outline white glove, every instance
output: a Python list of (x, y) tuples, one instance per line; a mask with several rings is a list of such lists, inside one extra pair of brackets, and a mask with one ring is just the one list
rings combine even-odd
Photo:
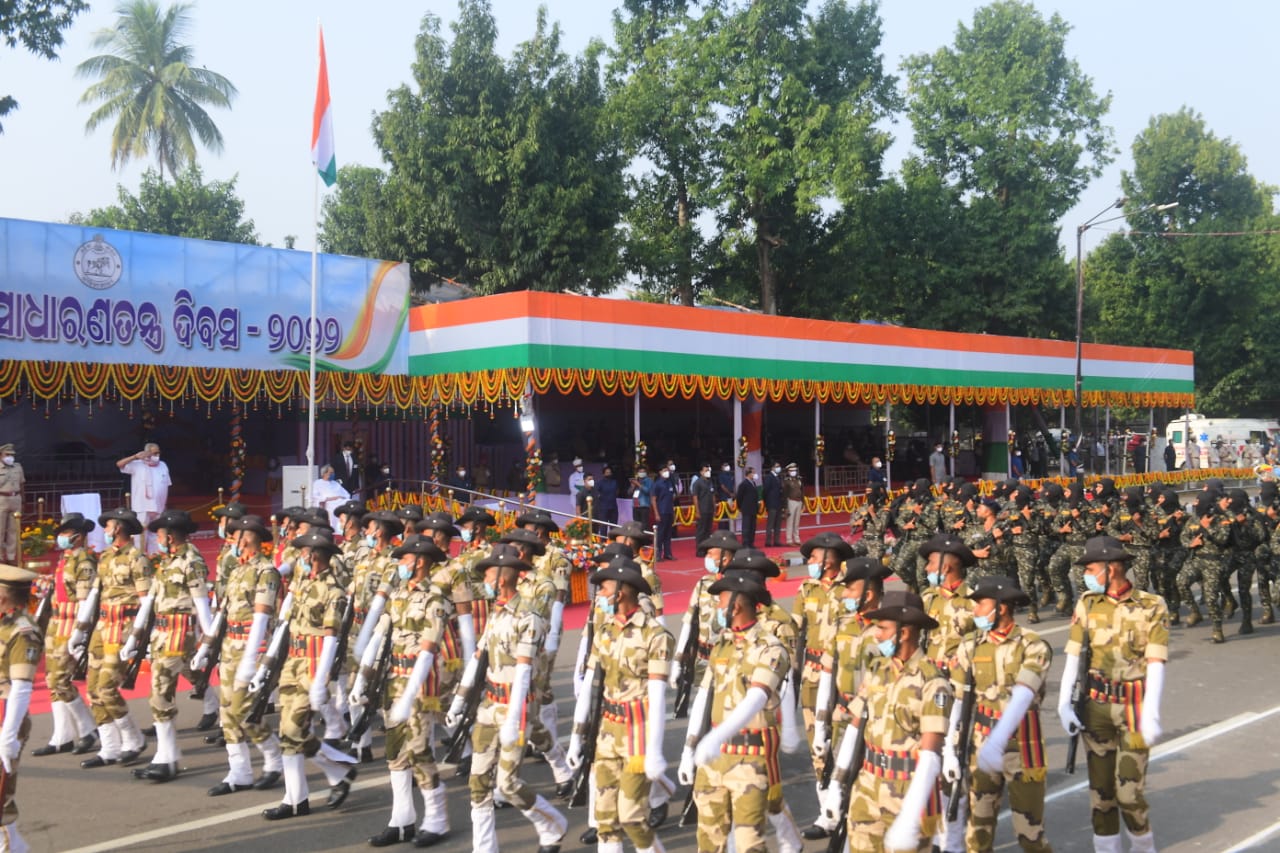
[(451, 729), (456, 729), (460, 723), (464, 712), (466, 703), (464, 697), (456, 694), (445, 716), (446, 726)]
[(829, 724), (824, 721), (816, 721), (815, 724), (812, 746), (813, 753), (825, 754), (829, 746), (829, 736), (830, 738)]
[(192, 670), (202, 670), (208, 663), (210, 652), (209, 646), (201, 645), (198, 649), (190, 664)]
[(841, 794), (836, 785), (831, 784), (819, 790), (819, 801), (822, 815), (827, 822), (837, 824), (845, 818), (841, 808)]
[(672, 662), (668, 683), (671, 689), (677, 689), (682, 671), (681, 661), (677, 660)]
[(408, 720), (412, 713), (414, 704), (422, 690), (423, 685), (434, 665), (434, 654), (427, 650), (420, 650), (411, 673), (404, 689), (387, 714), (386, 721), (388, 727), (397, 726)]
[(567, 753), (566, 754), (566, 762), (571, 769), (576, 771), (581, 765), (583, 761), (583, 747), (581, 735), (575, 731), (571, 736)]
[(348, 696), (348, 704), (353, 707), (359, 707), (363, 705), (367, 702), (365, 680), (363, 674), (357, 673), (354, 679), (353, 684)]
[(1069, 703), (1059, 705), (1058, 710), (1061, 725), (1068, 735), (1075, 736), (1083, 729), (1083, 725)]
[(520, 719), (523, 709), (509, 706), (507, 717), (499, 731), (500, 744), (504, 747), (510, 747), (518, 744), (520, 736)]
[(940, 768), (940, 759), (937, 753), (930, 751), (921, 751), (911, 782), (902, 800), (901, 810), (884, 837), (885, 850), (915, 849), (919, 847), (921, 814), (935, 787)]
[(731, 738), (748, 725), (751, 720), (764, 709), (769, 695), (764, 688), (750, 687), (742, 700), (720, 723), (702, 737), (695, 752), (695, 763), (699, 766), (704, 766), (712, 761), (720, 754), (722, 746)]
[(278, 572), (281, 577), (286, 579), (292, 576), (294, 565), (293, 561), (282, 561), (278, 568)]
[(993, 738), (989, 737), (978, 752), (977, 761), (978, 770), (990, 775), (997, 775), (1003, 773), (1004, 761), (1005, 743), (999, 743)]
[(1160, 708), (1166, 665), (1162, 662), (1148, 662), (1143, 706), (1139, 724), (1139, 731), (1148, 749), (1154, 746), (1163, 733), (1160, 717)]
[(644, 768), (645, 775), (651, 782), (655, 782), (665, 774), (668, 766), (664, 756), (660, 753), (651, 752), (647, 752), (645, 757)]
[(518, 744), (523, 733), (524, 710), (530, 682), (532, 669), (531, 664), (520, 663), (516, 666), (514, 678), (510, 686), (507, 715), (499, 732), (500, 744), (505, 747), (510, 747)]
[(267, 613), (254, 612), (244, 652), (234, 677), (235, 682), (249, 682), (254, 675), (259, 649), (265, 636), (270, 617)]
[(0, 728), (0, 763), (2, 763), (6, 773), (13, 773), (13, 762), (17, 760), (21, 750), (19, 735), (23, 720), (27, 717), (32, 689), (32, 681), (16, 679), (11, 682), (3, 724)]
[(309, 694), (310, 707), (314, 711), (321, 711), (329, 699), (328, 679), (313, 679)]
[(1017, 684), (1013, 688), (1000, 718), (992, 728), (978, 755), (978, 768), (985, 773), (995, 775), (1003, 771), (1005, 749), (1010, 738), (1021, 724), (1035, 697), (1033, 691), (1025, 685)]
[(649, 781), (656, 781), (666, 773), (667, 765), (663, 751), (663, 745), (665, 730), (665, 712), (667, 684), (662, 678), (648, 680), (647, 688), (646, 753), (644, 765), (644, 771)]
[(265, 683), (267, 674), (265, 667), (259, 667), (248, 683), (248, 691), (251, 693), (258, 693), (263, 687)]
[(792, 694), (793, 679), (789, 676), (782, 681), (780, 692), (781, 736), (780, 746), (783, 751), (789, 754), (795, 753), (801, 750), (804, 744), (804, 735), (799, 720), (796, 703)]
[(133, 659), (137, 651), (138, 644), (136, 636), (131, 635), (126, 641), (119, 653), (119, 659), (123, 662), (127, 662)]
[(74, 658), (80, 657), (83, 653), (86, 639), (85, 632), (79, 628), (75, 628), (69, 640), (67, 646), (68, 654)]
[(943, 745), (942, 758), (942, 776), (949, 783), (954, 783), (961, 777), (961, 769), (959, 759), (954, 746), (949, 742)]
[(547, 654), (555, 654), (558, 650), (562, 628), (563, 620), (564, 603), (556, 600), (552, 605), (550, 617), (550, 626), (545, 641), (544, 647)]
[(1080, 659), (1078, 655), (1068, 655), (1066, 660), (1060, 686), (1057, 710), (1062, 727), (1068, 734), (1074, 736), (1084, 727), (1071, 706), (1071, 692), (1079, 674)]
[(696, 772), (694, 751), (691, 747), (685, 746), (682, 752), (681, 760), (677, 774), (680, 783), (687, 786), (693, 784)]

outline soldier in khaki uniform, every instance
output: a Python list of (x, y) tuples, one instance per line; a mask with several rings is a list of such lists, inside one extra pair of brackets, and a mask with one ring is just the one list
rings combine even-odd
[[(449, 824), (445, 801), (446, 792), (432, 753), (430, 736), (435, 717), (440, 715), (440, 701), (445, 665), (445, 638), (450, 633), (449, 612), (451, 608), (441, 589), (431, 582), (433, 568), (447, 560), (447, 554), (428, 537), (411, 536), (391, 554), (399, 561), (397, 570), (401, 583), (390, 599), (372, 640), (376, 643), (390, 630), (392, 663), (384, 699), (387, 726), (386, 753), (392, 787), (392, 810), (388, 827), (368, 840), (371, 846), (379, 847), (412, 840), (417, 847), (431, 847), (449, 836)], [(415, 833), (416, 816), (413, 791), (416, 781), (424, 800), (424, 819)]]
[(588, 719), (595, 679), (603, 679), (602, 713), (592, 773), (595, 791), (593, 808), (601, 853), (622, 853), (624, 833), (640, 853), (653, 853), (662, 849), (650, 821), (650, 785), (663, 777), (667, 766), (662, 750), (664, 732), (666, 684), (673, 640), (660, 619), (641, 607), (641, 598), (652, 592), (636, 561), (621, 556), (595, 572), (590, 580), (597, 588), (595, 608), (604, 618), (587, 659), (583, 688), (578, 694), (568, 760), (571, 767), (580, 767), (583, 749), (583, 731)]
[[(937, 781), (941, 767), (940, 751), (943, 745), (952, 701), (951, 688), (941, 670), (925, 656), (919, 645), (920, 631), (937, 629), (937, 623), (924, 612), (920, 597), (911, 592), (894, 590), (886, 593), (881, 607), (864, 614), (876, 623), (877, 648), (881, 659), (869, 667), (849, 710), (854, 719), (860, 719), (865, 705), (868, 714), (863, 733), (866, 749), (862, 768), (848, 768), (853, 756), (854, 727), (847, 727), (837, 754), (837, 778), (845, 772), (855, 773), (848, 812), (850, 849), (856, 853), (878, 853), (883, 850), (930, 850), (934, 833), (941, 827), (941, 806)], [(838, 807), (838, 798), (827, 796), (823, 811)]]
[(215, 572), (213, 590), (216, 602), (221, 603), (225, 596), (225, 588), (227, 579), (237, 566), (237, 559), (231, 555), (233, 541), (235, 537), (228, 529), (228, 524), (233, 520), (241, 518), (249, 512), (243, 503), (232, 501), (210, 513), (217, 519), (217, 534), (220, 541), (220, 547), (214, 567)]
[[(1066, 658), (1057, 711), (1064, 728), (1071, 737), (1080, 732), (1087, 751), (1094, 849), (1103, 853), (1119, 853), (1124, 849), (1119, 824), (1122, 817), (1130, 838), (1130, 851), (1153, 853), (1156, 849), (1144, 792), (1150, 750), (1161, 736), (1161, 704), (1169, 642), (1168, 612), (1163, 598), (1134, 588), (1126, 576), (1130, 554), (1112, 537), (1101, 536), (1088, 540), (1079, 559), (1087, 592), (1077, 603), (1066, 648)], [(1076, 716), (1070, 697), (1079, 672), (1081, 651), (1087, 642), (1092, 655), (1087, 678), (1089, 701), (1082, 721)]]
[[(518, 777), (523, 758), (533, 666), (546, 633), (546, 623), (535, 608), (524, 605), (517, 590), (519, 573), (533, 570), (512, 545), (498, 544), (477, 564), (486, 584), (496, 592), (487, 627), (478, 642), (477, 656), (469, 663), (445, 721), (452, 728), (458, 724), (465, 700), (464, 693), (475, 685), (484, 690), (472, 732), (472, 771), (469, 782), (474, 853), (498, 853), (494, 812), (494, 788), (532, 823), (538, 835), (538, 853), (558, 853), (568, 824), (564, 816)], [(486, 673), (478, 673), (479, 655), (487, 651), (488, 665)]]
[(4, 769), (0, 781), (0, 849), (14, 853), (25, 853), (29, 848), (19, 832), (16, 824), (19, 814), (16, 798), (19, 758), (30, 732), (29, 706), (34, 677), (40, 660), (42, 641), (39, 629), (29, 617), (27, 611), (32, 581), (37, 577), (35, 573), (13, 566), (0, 564), (0, 702), (3, 706), (3, 719), (0, 723), (0, 768)]
[(635, 561), (641, 566), (641, 572), (651, 591), (647, 596), (654, 609), (656, 615), (661, 616), (664, 611), (664, 602), (661, 579), (655, 570), (651, 554), (647, 560), (644, 556), (644, 549), (653, 545), (653, 535), (645, 530), (640, 522), (630, 521), (612, 529), (612, 541), (629, 546), (635, 555)]
[(86, 546), (85, 537), (96, 525), (79, 513), (71, 513), (61, 519), (56, 531), (56, 543), (63, 553), (55, 571), (53, 596), (47, 632), (44, 639), (46, 684), (50, 694), (53, 731), (49, 745), (32, 750), (32, 756), (45, 756), (68, 751), (78, 754), (90, 753), (97, 744), (95, 722), (73, 681), (75, 662), (66, 647), (75, 626), (77, 608), (89, 597), (97, 574), (97, 556)]
[(536, 706), (533, 710), (534, 718), (529, 737), (531, 746), (550, 760), (553, 753), (559, 757), (552, 763), (557, 782), (564, 784), (572, 774), (563, 760), (563, 750), (556, 737), (558, 727), (557, 707), (551, 687), (551, 678), (563, 629), (563, 611), (570, 598), (570, 576), (572, 565), (559, 545), (550, 539), (550, 534), (559, 531), (559, 527), (545, 509), (532, 509), (515, 519), (515, 525), (537, 534), (545, 546), (545, 553), (532, 560), (536, 572), (550, 580), (554, 587), (554, 595), (544, 616), (547, 620), (548, 628), (542, 653), (534, 669), (532, 700)]
[(22, 493), (25, 483), (25, 475), (22, 465), (16, 461), (14, 444), (6, 443), (0, 446), (0, 560), (12, 563), (18, 563), (21, 557), (20, 548), (20, 519), (14, 513), (20, 513), (22, 508)]
[(697, 843), (700, 851), (726, 851), (731, 832), (737, 853), (764, 853), (769, 804), (777, 773), (770, 767), (778, 762), (780, 688), (790, 669), (790, 655), (783, 644), (764, 629), (758, 618), (758, 607), (772, 603), (772, 596), (751, 572), (731, 572), (712, 584), (708, 591), (718, 599), (715, 617), (721, 629), (720, 638), (712, 651), (693, 708), (679, 770), (681, 784), (691, 784), (698, 811)]
[[(975, 601), (976, 635), (961, 643), (956, 666), (951, 669), (952, 686), (957, 698), (971, 688), (975, 695), (968, 787), (969, 823), (965, 837), (965, 850), (986, 853), (992, 850), (1003, 793), (1007, 786), (1014, 832), (1023, 851), (1051, 852), (1044, 829), (1046, 763), (1040, 716), (1052, 654), (1050, 647), (1037, 635), (1016, 625), (1013, 608), (1031, 603), (1012, 578), (998, 576), (980, 579), (969, 596)], [(949, 782), (960, 778), (958, 746), (961, 702), (955, 702), (951, 717), (951, 735), (944, 750), (943, 774)]]
[[(178, 712), (175, 700), (178, 677), (194, 678), (190, 663), (195, 651), (197, 632), (202, 636), (213, 631), (206, 583), (208, 568), (198, 549), (186, 540), (198, 528), (185, 511), (171, 509), (164, 512), (147, 525), (149, 531), (156, 534), (159, 552), (155, 562), (155, 572), (148, 595), (143, 598), (133, 631), (120, 653), (121, 662), (129, 661), (137, 654), (146, 654), (150, 642), (151, 686), (150, 705), (156, 730), (156, 752), (149, 766), (133, 771), (136, 778), (167, 782), (177, 776), (180, 756), (174, 722)], [(144, 633), (149, 609), (155, 612), (155, 624), (149, 637)]]
[[(374, 628), (385, 606), (387, 598), (398, 582), (396, 565), (390, 554), (396, 538), (404, 532), (404, 521), (393, 512), (383, 510), (369, 513), (362, 519), (363, 529), (364, 559), (354, 566), (348, 594), (353, 597), (355, 613), (351, 630), (354, 640), (349, 642), (345, 668), (351, 672), (357, 671)], [(366, 730), (358, 745), (361, 762), (372, 761), (372, 728)]]
[(696, 644), (697, 671), (691, 675), (695, 684), (701, 682), (711, 650), (717, 641), (721, 628), (715, 623), (714, 616), (719, 603), (709, 590), (727, 568), (733, 556), (742, 546), (739, 540), (728, 531), (718, 530), (697, 545), (698, 554), (703, 556), (705, 572), (695, 584), (690, 596), (688, 607), (684, 615), (672, 665), (669, 686), (676, 690), (682, 675), (681, 660), (686, 653), (689, 643)]
[[(323, 772), (330, 787), (326, 805), (333, 810), (344, 802), (356, 777), (355, 758), (316, 738), (312, 725), (314, 713), (321, 711), (328, 701), (330, 675), (335, 664), (337, 636), (345, 606), (344, 591), (331, 571), (331, 558), (340, 548), (320, 531), (311, 531), (289, 542), (298, 553), (291, 590), (280, 610), (280, 621), (271, 646), (288, 641), (288, 652), (279, 676), (280, 733), (285, 794), (281, 804), (263, 811), (263, 818), (274, 821), (309, 814), (309, 792), (303, 758), (308, 755)], [(249, 688), (254, 694), (262, 688), (263, 670), (260, 666)]]
[[(100, 556), (96, 581), (77, 613), (77, 624), (67, 645), (71, 655), (77, 658), (87, 641), (89, 645), (89, 667), (86, 685), (95, 719), (99, 725), (100, 750), (97, 755), (82, 761), (82, 767), (94, 768), (116, 763), (133, 764), (145, 748), (145, 741), (120, 692), (124, 668), (120, 658), (121, 647), (139, 609), (140, 598), (149, 594), (153, 570), (151, 563), (133, 543), (133, 538), (144, 531), (133, 510), (117, 509), (103, 514), (98, 520), (110, 544)], [(95, 607), (98, 611), (97, 622), (89, 636), (90, 621)]]
[[(230, 552), (237, 565), (226, 579), (226, 593), (222, 603), (226, 629), (219, 660), (220, 698), (220, 716), (230, 770), (222, 782), (208, 790), (209, 796), (220, 796), (252, 788), (265, 790), (275, 786), (283, 775), (279, 740), (265, 725), (248, 723), (246, 717), (250, 709), (248, 685), (255, 672), (259, 655), (264, 647), (269, 626), (276, 613), (282, 581), (271, 560), (263, 552), (263, 545), (272, 541), (272, 535), (257, 515), (246, 515), (228, 522), (227, 529), (234, 538)], [(254, 782), (249, 746), (251, 742), (258, 746), (264, 757), (263, 775)], [(198, 653), (192, 668), (200, 668), (203, 664)]]

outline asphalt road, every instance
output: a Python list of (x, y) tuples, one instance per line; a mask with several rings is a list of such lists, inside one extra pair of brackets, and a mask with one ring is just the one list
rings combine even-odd
[[(181, 700), (179, 740), (184, 753), (181, 777), (163, 786), (132, 779), (128, 768), (81, 769), (73, 755), (23, 759), (18, 796), (21, 829), (34, 851), (269, 851), (368, 850), (367, 838), (387, 825), (391, 797), (379, 741), (375, 741), (376, 762), (364, 765), (346, 805), (334, 812), (324, 808), (324, 777), (310, 767), (312, 815), (271, 824), (261, 819), (261, 809), (277, 804), (280, 792), (248, 792), (212, 799), (204, 793), (225, 774), (225, 751), (204, 744), (193, 728), (199, 706), (185, 698)], [(1155, 752), (1147, 787), (1157, 844), (1165, 851), (1280, 850), (1280, 737), (1280, 679), (1276, 679), (1280, 626), (1260, 626), (1251, 637), (1237, 637), (1231, 624), (1226, 645), (1211, 645), (1205, 624), (1192, 628), (1174, 627), (1163, 714), (1166, 736)], [(1075, 777), (1064, 774), (1065, 742), (1051, 710), (1046, 717), (1050, 766), (1047, 820), (1049, 837), (1057, 851), (1091, 851), (1087, 789), (1082, 766)], [(801, 755), (783, 755), (787, 798), (802, 828), (817, 815), (808, 761)], [(469, 816), (465, 780), (452, 778), (452, 768), (444, 767), (453, 836), (433, 850), (470, 850)], [(503, 850), (530, 851), (537, 847), (528, 822), (514, 809), (498, 812), (499, 841)], [(695, 851), (693, 830), (675, 826), (683, 790), (672, 803), (672, 816), (659, 833), (668, 851)], [(569, 810), (570, 830), (562, 845), (564, 853), (590, 849), (577, 840), (587, 821), (584, 809)], [(566, 741), (572, 710), (567, 670), (557, 681), (562, 739)], [(527, 763), (523, 776), (547, 796), (553, 787), (549, 768), (543, 763)], [(1038, 626), (1056, 652), (1065, 646), (1067, 622), (1053, 617)], [(673, 778), (685, 724), (669, 723), (666, 750)], [(47, 742), (52, 721), (46, 713), (36, 718), (29, 747)], [(1002, 819), (997, 850), (1017, 850), (1006, 817)], [(566, 663), (577, 643), (576, 631), (567, 636), (561, 658)], [(131, 707), (139, 720), (149, 720), (145, 701), (135, 700)], [(1056, 699), (1057, 658), (1049, 705)], [(809, 851), (825, 850), (825, 842), (813, 842)]]

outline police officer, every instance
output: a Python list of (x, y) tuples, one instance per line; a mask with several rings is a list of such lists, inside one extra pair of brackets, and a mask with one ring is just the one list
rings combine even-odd
[[(1046, 765), (1040, 717), (1052, 655), (1049, 645), (1033, 632), (1024, 630), (1015, 623), (1014, 608), (1032, 603), (1012, 578), (995, 576), (979, 579), (969, 597), (975, 601), (975, 634), (960, 644), (957, 662), (950, 675), (956, 697), (971, 689), (975, 695), (973, 718), (968, 721), (972, 732), (968, 790), (969, 822), (963, 849), (977, 853), (992, 851), (998, 815), (1004, 790), (1007, 786), (1014, 832), (1023, 851), (1052, 851), (1045, 837), (1044, 820)], [(950, 781), (958, 780), (961, 770), (956, 748), (960, 737), (960, 702), (956, 702), (952, 711), (951, 735), (944, 750), (943, 775)]]
[(55, 572), (55, 592), (51, 601), (50, 619), (44, 640), (46, 683), (50, 695), (53, 731), (49, 745), (32, 750), (32, 756), (45, 756), (61, 752), (88, 753), (98, 744), (94, 720), (73, 681), (76, 662), (66, 648), (75, 625), (77, 609), (89, 596), (97, 574), (97, 558), (84, 539), (96, 524), (79, 513), (70, 513), (61, 519), (55, 533), (57, 547), (63, 551)]
[[(727, 568), (735, 552), (742, 547), (740, 541), (729, 532), (717, 530), (698, 544), (697, 550), (704, 560), (704, 574), (695, 583), (682, 622), (669, 682), (672, 689), (677, 689), (682, 677), (693, 679), (692, 683), (700, 683), (706, 662), (719, 634), (720, 628), (715, 622), (716, 600), (709, 590)], [(691, 642), (696, 646), (696, 667), (694, 673), (682, 673), (682, 662)]]
[[(806, 541), (801, 547), (801, 553), (807, 562), (808, 578), (803, 580), (793, 602), (792, 618), (798, 629), (798, 642), (803, 642), (804, 648), (791, 647), (790, 654), (803, 659), (799, 697), (805, 731), (815, 732), (815, 711), (818, 687), (822, 670), (822, 655), (834, 642), (841, 590), (836, 582), (844, 573), (843, 563), (854, 556), (852, 547), (834, 532), (824, 532)], [(811, 743), (811, 757), (816, 778), (822, 779), (827, 758), (825, 750), (819, 750), (816, 743)]]
[[(98, 520), (110, 542), (98, 560), (98, 574), (89, 595), (78, 610), (76, 626), (68, 643), (68, 651), (77, 658), (88, 641), (89, 669), (86, 685), (95, 719), (99, 725), (100, 750), (97, 755), (82, 761), (82, 768), (93, 768), (119, 763), (127, 765), (135, 762), (145, 748), (145, 741), (120, 692), (125, 670), (118, 653), (138, 611), (141, 598), (149, 594), (153, 570), (151, 563), (134, 544), (133, 537), (143, 533), (143, 527), (132, 510), (118, 509), (103, 514)], [(96, 608), (98, 617), (89, 637), (92, 613)]]
[[(1058, 715), (1069, 736), (1081, 734), (1087, 751), (1094, 849), (1103, 853), (1120, 853), (1123, 848), (1120, 826), (1122, 816), (1130, 838), (1130, 850), (1148, 853), (1156, 850), (1144, 791), (1150, 751), (1162, 734), (1161, 707), (1169, 640), (1168, 615), (1164, 599), (1133, 587), (1127, 576), (1127, 564), (1133, 557), (1112, 537), (1100, 536), (1089, 539), (1079, 559), (1087, 591), (1076, 604), (1066, 650), (1067, 657), (1058, 702)], [(1086, 643), (1092, 656), (1086, 678), (1090, 698), (1082, 720), (1077, 717), (1071, 702), (1072, 687), (1080, 673), (1080, 656)]]
[(939, 533), (922, 545), (919, 552), (926, 558), (927, 587), (922, 597), (927, 614), (939, 624), (936, 629), (930, 631), (924, 646), (925, 655), (945, 672), (953, 663), (962, 638), (974, 631), (973, 602), (969, 596), (972, 590), (966, 581), (966, 573), (976, 560), (971, 550), (956, 535), (949, 533)]
[(661, 616), (664, 611), (664, 603), (661, 580), (654, 568), (654, 561), (651, 554), (648, 560), (644, 556), (644, 549), (652, 545), (654, 537), (639, 522), (631, 521), (614, 528), (611, 534), (613, 541), (627, 545), (633, 551), (635, 560), (640, 566), (642, 575), (651, 588), (647, 597), (654, 609), (656, 615)]
[(34, 677), (40, 660), (42, 641), (39, 630), (27, 614), (31, 583), (36, 577), (35, 573), (10, 565), (0, 564), (0, 650), (0, 699), (3, 703), (3, 719), (0, 723), (0, 766), (4, 771), (0, 786), (0, 846), (7, 851), (24, 851), (29, 849), (17, 828), (18, 808), (15, 800), (20, 756), (30, 731), (29, 706)]
[(236, 566), (237, 560), (231, 556), (232, 544), (235, 537), (227, 527), (231, 520), (241, 518), (248, 513), (244, 504), (236, 501), (232, 501), (211, 511), (211, 515), (217, 519), (217, 533), (220, 545), (214, 568), (215, 572), (213, 589), (216, 601), (220, 603), (224, 599), (226, 581)]
[[(397, 582), (395, 561), (390, 557), (395, 538), (405, 532), (404, 520), (393, 511), (381, 510), (366, 514), (362, 520), (363, 529), (364, 559), (354, 566), (348, 593), (353, 598), (355, 613), (351, 630), (356, 639), (348, 644), (348, 653), (345, 667), (352, 672), (356, 671), (391, 591)], [(358, 745), (361, 761), (373, 761), (372, 730), (366, 730)]]
[(5, 443), (0, 446), (0, 560), (16, 563), (21, 559), (21, 540), (20, 519), (14, 513), (20, 513), (22, 508), (22, 493), (25, 483), (25, 475), (22, 465), (16, 461), (14, 444)]

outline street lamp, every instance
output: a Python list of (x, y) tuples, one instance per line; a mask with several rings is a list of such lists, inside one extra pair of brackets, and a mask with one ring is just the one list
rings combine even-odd
[[(1101, 218), (1112, 210), (1123, 208), (1128, 199), (1123, 196), (1096, 215), (1077, 227), (1077, 280), (1076, 309), (1075, 362), (1074, 390), (1075, 394), (1075, 432), (1074, 439), (1077, 449), (1083, 432), (1082, 423), (1082, 348), (1084, 275), (1083, 260), (1083, 239), (1085, 232), (1095, 225), (1103, 224), (1123, 218), (1128, 214), (1119, 214), (1106, 219)], [(1133, 212), (1138, 213), (1149, 211), (1164, 211), (1177, 207), (1179, 202), (1149, 204)]]

